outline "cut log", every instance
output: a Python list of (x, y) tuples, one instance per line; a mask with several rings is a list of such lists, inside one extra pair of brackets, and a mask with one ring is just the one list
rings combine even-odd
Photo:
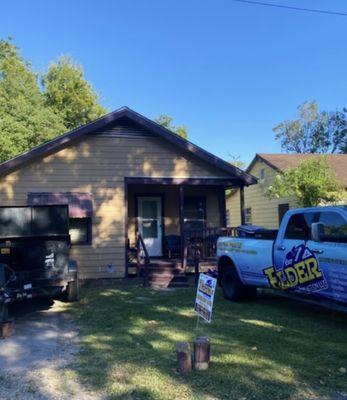
[(14, 320), (13, 319), (9, 319), (8, 321), (1, 323), (0, 324), (0, 339), (4, 339), (14, 334), (15, 328)]
[(210, 339), (206, 336), (201, 336), (196, 338), (194, 342), (194, 368), (197, 370), (204, 370), (208, 369), (210, 361)]
[(190, 346), (188, 342), (181, 342), (179, 343), (178, 343), (176, 348), (177, 360), (177, 368), (180, 373), (186, 373), (192, 370), (192, 356)]

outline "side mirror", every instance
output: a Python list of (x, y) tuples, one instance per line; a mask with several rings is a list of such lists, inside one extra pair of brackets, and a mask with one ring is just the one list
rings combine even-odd
[(313, 241), (320, 242), (321, 240), (321, 235), (324, 234), (324, 224), (322, 223), (312, 223), (311, 228), (311, 236)]

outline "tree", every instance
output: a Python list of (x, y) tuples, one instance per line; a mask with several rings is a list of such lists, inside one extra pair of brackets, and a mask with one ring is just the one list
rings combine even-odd
[(160, 116), (154, 119), (154, 121), (168, 129), (174, 133), (186, 139), (188, 138), (188, 132), (186, 127), (184, 126), (179, 126), (177, 127), (172, 125), (173, 118), (170, 116), (163, 114), (160, 115)]
[(297, 167), (286, 170), (280, 175), (277, 175), (273, 185), (268, 188), (267, 192), (268, 198), (280, 198), (295, 195), (299, 206), (305, 207), (316, 206), (323, 203), (336, 203), (344, 197), (344, 192), (334, 173), (330, 168), (326, 156), (313, 156), (308, 159), (301, 162)]
[(280, 140), (282, 149), (287, 152), (306, 153), (347, 153), (347, 110), (330, 112), (324, 111), (319, 111), (317, 102), (312, 101), (304, 103), (298, 107), (298, 118), (290, 121), (285, 121), (277, 126), (273, 129), (276, 134), (276, 140)]
[(45, 141), (52, 138), (58, 134), (63, 133), (66, 129), (62, 121), (51, 109), (46, 107), (43, 95), (40, 91), (38, 84), (38, 77), (32, 70), (31, 65), (20, 56), (18, 48), (13, 45), (11, 39), (7, 40), (0, 39), (0, 162), (4, 161)]
[(71, 58), (62, 56), (57, 62), (53, 62), (49, 67), (47, 73), (43, 76), (42, 81), (46, 105), (52, 109), (61, 117), (65, 125), (69, 129), (73, 129), (90, 122), (105, 114), (107, 110), (99, 104), (99, 96), (93, 89), (90, 84), (85, 78), (81, 66), (75, 64)]
[(0, 162), (4, 161), (20, 153), (28, 150), (66, 131), (87, 123), (103, 115), (106, 111), (98, 102), (98, 96), (84, 77), (82, 68), (76, 65), (70, 58), (62, 57), (55, 63), (51, 64), (46, 74), (40, 78), (38, 74), (34, 72), (30, 63), (22, 58), (18, 48), (13, 44), (11, 39), (5, 40), (0, 39)]
[(246, 164), (240, 159), (240, 156), (229, 155), (230, 158), (229, 163), (238, 168), (244, 170), (246, 168)]

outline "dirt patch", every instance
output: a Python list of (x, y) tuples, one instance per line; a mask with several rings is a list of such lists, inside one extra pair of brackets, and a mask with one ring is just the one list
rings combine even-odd
[(78, 330), (73, 322), (64, 311), (64, 306), (61, 302), (41, 301), (40, 302), (24, 303), (17, 304), (13, 311), (15, 317), (16, 329), (14, 336), (0, 341), (0, 399), (12, 399), (41, 400), (48, 399), (52, 400), (79, 399), (98, 399), (99, 397), (84, 387), (79, 383), (73, 368), (75, 359), (79, 351)]

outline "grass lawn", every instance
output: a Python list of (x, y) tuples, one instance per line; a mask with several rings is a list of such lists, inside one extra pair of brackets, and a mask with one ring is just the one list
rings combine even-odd
[[(196, 317), (193, 311), (195, 288), (164, 292), (158, 292), (138, 286), (119, 282), (115, 285), (96, 289), (83, 289), (81, 303), (68, 305), (70, 311), (80, 326), (83, 349), (74, 370), (80, 380), (92, 389), (101, 391), (105, 399), (301, 399), (329, 399), (338, 394), (347, 392), (347, 338), (347, 319), (345, 315), (265, 294), (254, 302), (244, 303), (234, 303), (224, 300), (218, 288), (212, 325), (202, 324), (196, 330)], [(176, 372), (175, 346), (178, 341), (192, 341), (196, 336), (207, 333), (211, 338), (212, 348), (212, 362), (208, 371), (193, 372), (183, 376)]]

